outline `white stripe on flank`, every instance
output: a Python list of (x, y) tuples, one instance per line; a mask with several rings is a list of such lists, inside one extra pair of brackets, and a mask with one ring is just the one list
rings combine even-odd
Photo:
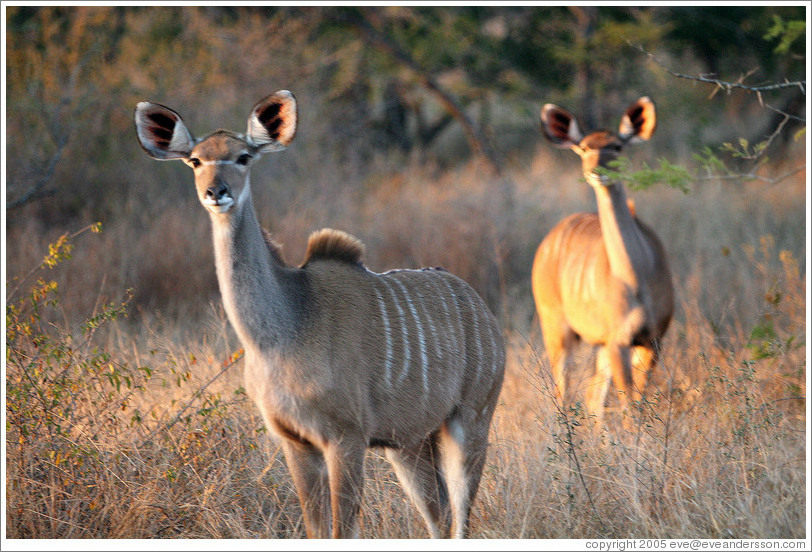
[[(446, 306), (449, 302), (453, 307), (453, 313), (449, 308), (449, 332), (453, 338), (452, 345), (453, 349), (450, 352), (451, 358), (454, 364), (454, 369), (448, 372), (449, 380), (448, 384), (451, 389), (460, 389), (466, 379), (466, 368), (469, 363), (466, 339), (467, 338), (463, 315), (451, 278), (444, 275), (440, 278), (447, 291), (446, 293), (440, 293)], [(446, 295), (448, 299), (446, 302)]]
[[(434, 278), (432, 282), (438, 292), (438, 296), (441, 302), (444, 319), (444, 331), (439, 332), (437, 345), (438, 349), (437, 356), (441, 360), (447, 356), (455, 355), (453, 343), (456, 342), (455, 330), (453, 326), (453, 321), (450, 314), (444, 293), (440, 292), (437, 286), (438, 278)], [(439, 339), (442, 335), (443, 340), (443, 344), (440, 344)]]
[(454, 341), (458, 348), (459, 349), (454, 353), (461, 358), (465, 353), (465, 331), (459, 305), (457, 304), (456, 297), (454, 290), (447, 278), (442, 278), (442, 280), (450, 294), (451, 302), (454, 307), (456, 322), (459, 331)]
[[(428, 392), (428, 380), (427, 376), (428, 362), (425, 337), (421, 321), (414, 306), (414, 303), (409, 296), (409, 292), (402, 282), (394, 280), (399, 286), (404, 293), (404, 297), (415, 322), (415, 325), (418, 331), (418, 338), (420, 347), (422, 375), (424, 386), (424, 390)], [(405, 376), (406, 369), (399, 380), (400, 382)], [(404, 324), (404, 330), (406, 327)]]
[(402, 382), (409, 368), (410, 360), (410, 349), (408, 335), (408, 328), (405, 322), (405, 317), (396, 294), (386, 280), (381, 280), (386, 286), (391, 296), (398, 313), (398, 319), (401, 325), (401, 329), (403, 342), (403, 348), (404, 356), (403, 367), (398, 382)]
[(478, 377), (481, 372), (481, 368), (484, 361), (481, 339), (482, 339), (481, 331), (479, 322), (478, 309), (475, 307), (470, 309), (473, 323), (473, 339), (475, 343), (477, 352), (477, 359), (475, 363), (477, 375)]
[(417, 292), (420, 310), (424, 317), (428, 328), (425, 341), (427, 354), (423, 372), (424, 378), (424, 386), (427, 392), (429, 387), (428, 382), (428, 370), (431, 365), (432, 358), (438, 360), (441, 358), (440, 346), (436, 329), (430, 311), (427, 307), (432, 304), (431, 299), (427, 299), (418, 289)]
[(385, 303), (377, 288), (375, 291), (377, 298), (381, 316), (384, 326), (384, 328), (386, 347), (384, 370), (386, 385), (391, 388), (391, 374), (393, 359), (392, 340), (390, 323)]
[[(418, 296), (420, 301), (420, 305), (426, 321), (428, 328), (426, 343), (428, 353), (434, 355), (439, 360), (442, 356), (442, 347), (440, 346), (438, 333), (431, 316), (431, 312), (426, 307), (431, 304), (431, 300), (425, 298), (422, 294), (418, 292)], [(429, 340), (429, 339), (433, 340), (433, 346)]]
[(498, 346), (498, 338), (497, 336), (498, 326), (494, 325), (489, 325), (489, 332), (491, 343), (491, 368), (492, 374), (496, 374), (498, 368), (497, 364), (498, 360), (497, 350)]

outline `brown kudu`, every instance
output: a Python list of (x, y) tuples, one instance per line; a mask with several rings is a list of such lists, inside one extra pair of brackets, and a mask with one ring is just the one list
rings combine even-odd
[(651, 369), (659, 357), (660, 341), (669, 325), (674, 309), (673, 288), (665, 249), (652, 229), (638, 220), (621, 182), (613, 180), (595, 169), (608, 167), (627, 144), (648, 140), (656, 127), (655, 106), (649, 98), (643, 97), (631, 104), (623, 115), (618, 134), (603, 130), (583, 135), (575, 116), (560, 107), (548, 103), (541, 109), (541, 124), (544, 135), (556, 146), (571, 149), (581, 157), (584, 176), (593, 189), (597, 200), (598, 213), (579, 213), (568, 216), (554, 227), (538, 247), (532, 270), (532, 289), (558, 396), (564, 399), (566, 387), (566, 368), (568, 353), (579, 339), (599, 347), (595, 374), (587, 386), (585, 401), (588, 412), (601, 421), (609, 384), (614, 381), (623, 409), (641, 398)]
[(250, 113), (246, 135), (220, 130), (195, 140), (177, 113), (159, 104), (140, 102), (134, 113), (140, 145), (155, 159), (180, 159), (193, 168), (198, 197), (211, 218), (217, 276), (226, 312), (245, 350), (245, 387), (261, 411), (267, 428), (278, 435), (301, 503), (308, 537), (355, 537), (362, 494), (365, 450), (382, 446), (404, 488), (424, 518), (432, 537), (452, 536), (467, 536), (470, 512), (485, 461), (488, 432), (503, 379), (505, 359), (504, 341), (496, 320), (478, 294), (462, 280), (441, 269), (391, 271), (378, 275), (362, 265), (363, 244), (343, 232), (327, 229), (311, 234), (303, 266), (288, 266), (257, 220), (249, 184), (250, 167), (263, 153), (282, 150), (294, 139), (298, 107), (292, 93), (282, 90), (259, 101)]

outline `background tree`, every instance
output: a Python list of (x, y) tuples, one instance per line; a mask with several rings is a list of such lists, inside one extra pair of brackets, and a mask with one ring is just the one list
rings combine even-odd
[[(268, 205), (269, 217), (284, 218), (287, 205), (320, 205), (326, 222), (341, 217), (344, 205), (329, 200), (348, 191), (362, 195), (383, 186), (380, 173), (396, 173), (413, 163), (435, 172), (434, 179), (477, 158), (508, 176), (516, 164), (531, 162), (538, 150), (538, 108), (549, 100), (586, 114), (585, 127), (603, 126), (635, 96), (654, 96), (661, 114), (655, 147), (672, 151), (671, 162), (689, 158), (704, 147), (745, 140), (754, 145), (773, 135), (771, 156), (790, 150), (799, 127), (805, 127), (805, 94), (799, 87), (766, 89), (750, 94), (718, 94), (710, 99), (708, 88), (675, 85), (674, 68), (687, 75), (752, 86), (805, 80), (805, 57), (798, 22), (803, 22), (803, 7), (597, 7), (326, 7), (288, 6), (250, 7), (93, 7), (10, 6), (7, 10), (7, 157), (15, 160), (7, 169), (7, 232), (35, 223), (37, 233), (59, 232), (68, 224), (84, 225), (101, 219), (110, 230), (120, 221), (122, 234), (143, 235), (155, 227), (154, 220), (185, 205), (184, 168), (164, 163), (150, 168), (153, 178), (144, 179), (136, 168), (141, 156), (132, 135), (132, 105), (145, 98), (181, 108), (200, 133), (219, 125), (238, 125), (244, 119), (243, 106), (281, 86), (295, 90), (302, 106), (302, 132), (307, 137), (258, 176), (258, 199)], [(129, 256), (126, 247), (120, 253), (121, 277), (143, 282), (137, 288), (161, 302), (174, 295), (163, 283), (179, 267), (154, 268)], [(214, 278), (209, 274), (190, 287), (190, 294), (209, 288)], [(183, 273), (194, 273), (193, 259), (178, 259)], [(511, 205), (511, 186), (502, 185), (498, 195)], [(501, 234), (514, 223), (505, 220)]]

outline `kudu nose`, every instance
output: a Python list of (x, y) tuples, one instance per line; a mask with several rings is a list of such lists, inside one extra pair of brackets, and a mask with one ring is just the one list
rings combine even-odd
[(205, 193), (205, 198), (214, 201), (218, 201), (225, 197), (230, 195), (228, 186), (224, 183), (219, 183), (215, 185), (208, 188)]
[(233, 206), (235, 202), (231, 192), (230, 188), (224, 179), (220, 178), (214, 178), (202, 194), (200, 202), (214, 213), (224, 213), (230, 210)]

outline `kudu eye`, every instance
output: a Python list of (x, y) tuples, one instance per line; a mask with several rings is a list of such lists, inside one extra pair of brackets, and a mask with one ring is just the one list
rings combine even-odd
[(198, 168), (201, 164), (201, 161), (197, 158), (190, 158), (188, 161), (190, 165), (194, 168)]
[(244, 166), (248, 164), (252, 157), (250, 154), (244, 153), (237, 158), (236, 163), (236, 164)]

